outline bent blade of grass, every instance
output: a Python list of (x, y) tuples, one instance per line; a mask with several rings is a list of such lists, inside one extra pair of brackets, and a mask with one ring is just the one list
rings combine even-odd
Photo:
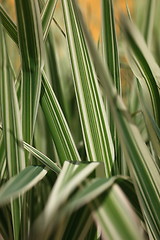
[[(9, 59), (7, 53), (6, 44), (4, 35), (2, 25), (0, 25), (0, 46), (1, 52), (0, 61), (0, 65), (1, 83), (0, 81), (1, 88), (1, 92), (2, 118), (3, 130), (4, 142), (4, 146), (6, 154), (7, 169), (9, 177), (12, 177), (25, 167), (25, 161), (23, 149), (20, 148), (18, 144), (19, 141), (22, 141), (22, 132), (21, 123), (19, 117), (20, 115), (18, 102), (16, 94), (14, 82), (10, 67)], [(18, 239), (19, 232), (20, 228), (20, 217), (21, 213), (20, 212), (21, 206), (20, 199), (16, 200), (17, 201), (12, 201), (11, 205), (11, 209), (13, 225), (14, 239)]]
[(0, 206), (1, 206), (10, 202), (11, 200), (16, 198), (23, 194), (34, 186), (40, 181), (42, 180), (47, 173), (47, 170), (39, 166), (31, 166), (27, 167), (18, 174), (15, 176), (9, 179), (0, 189)]
[(100, 79), (102, 85), (106, 94), (108, 101), (111, 106), (112, 113), (116, 124), (119, 137), (122, 146), (124, 151), (131, 175), (133, 176), (135, 186), (145, 219), (146, 223), (150, 228), (154, 239), (158, 239), (160, 227), (160, 217), (158, 213), (160, 206), (159, 197), (160, 190), (159, 175), (159, 171), (156, 165), (149, 152), (147, 147), (142, 138), (137, 128), (133, 123), (129, 114), (121, 98), (117, 94), (117, 92), (112, 82), (107, 68), (103, 66), (103, 65), (97, 52), (90, 36), (76, 5), (75, 1), (73, 1), (74, 5), (74, 12), (78, 15), (84, 31), (93, 61)]
[(84, 206), (88, 206), (89, 207), (90, 203), (96, 201), (96, 199), (100, 198), (101, 195), (106, 194), (106, 195), (113, 186), (115, 184), (119, 186), (123, 191), (127, 197), (132, 206), (140, 218), (143, 220), (140, 208), (136, 194), (135, 190), (131, 181), (129, 177), (125, 177), (119, 175), (119, 176), (108, 178), (110, 179), (100, 178), (96, 178), (92, 180), (88, 181), (80, 187), (80, 188), (70, 199), (67, 204), (66, 203), (62, 212), (59, 216), (64, 218), (64, 217), (69, 215), (70, 214), (74, 211), (79, 209)]
[[(77, 187), (100, 165), (100, 163), (98, 162), (86, 163), (77, 163), (65, 162), (62, 169), (60, 174), (52, 190), (47, 203), (44, 210), (40, 216), (36, 221), (33, 231), (31, 233), (30, 239), (40, 239), (38, 240), (44, 239), (42, 240), (48, 239), (56, 223), (55, 215), (59, 212), (60, 208)], [(41, 229), (39, 229), (39, 225), (42, 225)]]
[[(114, 15), (113, 4), (112, 0), (101, 0), (102, 10), (102, 41), (103, 51), (105, 63), (108, 67), (113, 81), (118, 93), (121, 94), (121, 87), (120, 68), (119, 57), (117, 40), (116, 35)], [(120, 150), (118, 138), (116, 131), (115, 125), (111, 114), (109, 110), (109, 121), (111, 132), (111, 133), (115, 148), (115, 156), (116, 154), (115, 160), (116, 158), (115, 168), (118, 173), (120, 173), (122, 167)]]
[(47, 123), (54, 141), (60, 160), (61, 165), (63, 165), (64, 161), (68, 160), (75, 161), (81, 161), (80, 157), (77, 150), (71, 134), (69, 128), (62, 111), (58, 102), (51, 86), (46, 76), (45, 72), (43, 72), (42, 79), (42, 84), (41, 103), (42, 109), (46, 118)]
[(64, 214), (65, 212), (65, 214), (69, 212), (77, 209), (83, 206), (88, 204), (93, 201), (105, 192), (107, 192), (115, 183), (117, 184), (120, 182), (124, 183), (123, 182), (128, 180), (129, 178), (121, 176), (116, 176), (108, 179), (102, 178), (97, 178), (90, 181), (85, 185), (81, 187), (77, 193), (73, 195), (73, 196), (68, 203), (65, 208)]
[(41, 70), (43, 66), (43, 39), (41, 22), (40, 18), (40, 14), (37, 1), (33, 1), (29, 0), (27, 1), (15, 0), (16, 7), (18, 27), (19, 43), (21, 59), (22, 67), (22, 114), (23, 134), (24, 140), (29, 143), (33, 142), (32, 141), (35, 123), (37, 115), (38, 108), (41, 88)]
[(114, 162), (114, 149), (109, 127), (108, 124), (104, 107), (101, 96), (97, 78), (86, 44), (85, 39), (78, 20), (76, 15), (73, 10), (72, 1), (68, 0), (66, 1), (62, 1), (66, 30), (72, 70), (74, 78), (74, 86), (76, 94), (77, 101), (79, 113), (85, 146), (89, 162), (90, 161), (103, 161), (105, 164), (105, 169), (107, 177), (111, 175), (112, 170)]
[(35, 148), (25, 142), (23, 142), (24, 149), (28, 151), (30, 153), (36, 158), (42, 162), (46, 167), (48, 167), (57, 174), (59, 174), (61, 170), (54, 162), (41, 152)]

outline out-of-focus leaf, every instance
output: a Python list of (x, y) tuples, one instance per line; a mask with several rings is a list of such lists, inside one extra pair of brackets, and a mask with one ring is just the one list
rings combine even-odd
[[(54, 216), (58, 213), (62, 205), (69, 197), (73, 192), (86, 178), (88, 176), (101, 164), (97, 162), (87, 163), (77, 163), (65, 162), (62, 169), (60, 174), (52, 190), (47, 203), (44, 210), (36, 222), (33, 230), (31, 233), (30, 239), (35, 239), (33, 240), (40, 239), (38, 240), (44, 239), (48, 239), (48, 238), (53, 230), (54, 226), (56, 226), (56, 220)], [(39, 224), (41, 225), (41, 229), (39, 229)], [(42, 225), (40, 224), (43, 223)]]
[(0, 192), (0, 205), (6, 204), (12, 200), (13, 199), (23, 194), (30, 189), (35, 185), (47, 174), (47, 170), (39, 166), (29, 166), (23, 170), (17, 175), (11, 178), (1, 187)]

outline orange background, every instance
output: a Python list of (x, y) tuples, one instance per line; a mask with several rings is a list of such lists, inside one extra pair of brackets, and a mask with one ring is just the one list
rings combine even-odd
[[(101, 0), (78, 0), (79, 3), (86, 21), (88, 26), (90, 29), (95, 40), (97, 41), (99, 38), (100, 33), (101, 15), (101, 8), (100, 4)], [(121, 12), (126, 12), (126, 1), (131, 11), (133, 8), (133, 0), (114, 0), (115, 16), (117, 20), (118, 18), (120, 10)], [(15, 20), (15, 13), (14, 4), (14, 0), (0, 0), (7, 8), (8, 12), (10, 12), (11, 15), (14, 20)]]

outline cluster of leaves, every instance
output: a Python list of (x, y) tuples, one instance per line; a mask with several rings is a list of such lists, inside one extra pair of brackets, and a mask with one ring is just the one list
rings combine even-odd
[[(59, 74), (54, 43), (54, 36), (51, 25), (57, 0), (38, 1), (26, 0), (28, 1), (15, 0), (17, 19), (17, 26), (11, 19), (0, 4), (0, 108), (1, 112), (0, 147), (0, 179), (1, 183), (0, 194), (0, 233), (5, 240), (35, 239), (112, 239), (131, 240), (144, 239), (159, 239), (160, 233), (160, 195), (159, 166), (160, 150), (159, 146), (160, 138), (160, 97), (159, 93), (160, 81), (160, 70), (150, 50), (151, 37), (153, 32), (153, 19), (156, 2), (151, 0), (147, 2), (147, 16), (144, 22), (144, 35), (141, 34), (131, 20), (122, 16), (121, 25), (124, 35), (127, 56), (129, 65), (133, 72), (132, 87), (128, 94), (127, 107), (123, 104), (120, 71), (120, 64), (115, 26), (115, 21), (112, 0), (102, 0), (102, 38), (99, 45), (102, 51), (102, 57), (98, 52), (92, 40), (77, 4), (75, 0), (61, 0), (65, 26), (65, 35), (70, 62), (73, 84), (67, 95), (64, 90), (68, 83), (67, 75), (63, 83)], [(11, 49), (7, 46), (6, 37), (7, 33), (17, 46), (21, 59), (21, 67), (19, 73), (15, 71), (10, 58)]]

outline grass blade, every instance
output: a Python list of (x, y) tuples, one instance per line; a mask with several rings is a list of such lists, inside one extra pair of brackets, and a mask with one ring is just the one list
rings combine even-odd
[(38, 7), (38, 3), (35, 1), (25, 1), (15, 0), (16, 7), (18, 26), (18, 30), (20, 51), (22, 64), (22, 114), (23, 134), (24, 140), (29, 143), (33, 142), (32, 141), (35, 123), (36, 118), (38, 109), (40, 93), (41, 89), (41, 70), (43, 66), (42, 55), (43, 57), (43, 46), (42, 39), (43, 41), (42, 31), (42, 27), (40, 23), (40, 13)]
[(148, 0), (147, 4), (147, 8), (145, 20), (144, 35), (144, 39), (145, 39), (148, 46), (150, 49), (151, 44), (153, 29), (154, 21), (156, 6), (156, 1), (154, 0)]
[(44, 40), (46, 40), (48, 35), (50, 25), (52, 21), (54, 12), (56, 7), (57, 1), (58, 0), (47, 0), (43, 9), (42, 12), (41, 16), (42, 20), (43, 34)]
[[(53, 220), (55, 215), (59, 212), (60, 208), (68, 198), (75, 189), (98, 167), (100, 163), (96, 162), (88, 163), (77, 163), (65, 162), (57, 181), (52, 190), (47, 203), (44, 210), (36, 222), (35, 227), (32, 232), (30, 238), (31, 239), (40, 239), (38, 240), (45, 239), (43, 240), (48, 239), (48, 238), (53, 230), (53, 228), (56, 224), (56, 221), (51, 221)], [(39, 228), (39, 224), (40, 224), (43, 222), (41, 230)], [(45, 217), (45, 221), (44, 223), (44, 219)]]
[(23, 142), (24, 148), (26, 150), (39, 160), (46, 166), (50, 168), (53, 171), (58, 174), (59, 174), (61, 169), (50, 159), (45, 155), (39, 151), (35, 148), (25, 142)]
[(54, 93), (48, 81), (44, 72), (43, 71), (42, 90), (41, 99), (41, 103), (42, 109), (46, 118), (47, 123), (54, 141), (60, 160), (61, 165), (63, 165), (64, 161), (68, 160), (75, 161), (81, 161), (77, 150), (68, 126), (61, 109)]
[(114, 161), (114, 153), (113, 144), (110, 132), (105, 114), (104, 106), (102, 100), (98, 83), (97, 77), (91, 60), (89, 54), (82, 31), (80, 30), (80, 26), (76, 15), (73, 10), (72, 1), (68, 0), (66, 1), (62, 1), (65, 21), (68, 44), (70, 54), (71, 64), (73, 74), (74, 78), (74, 84), (77, 100), (78, 107), (85, 146), (89, 162), (90, 161), (103, 161), (105, 164), (105, 168), (107, 177), (111, 175), (112, 170)]
[[(73, 140), (67, 124), (64, 117), (54, 93), (46, 77), (45, 73), (43, 73), (43, 88), (41, 96), (41, 102), (43, 110), (46, 116), (48, 116), (47, 119), (48, 125), (51, 132), (53, 138), (57, 147), (57, 150), (59, 154), (61, 163), (62, 165), (65, 160), (81, 161), (79, 155), (77, 151)], [(55, 128), (53, 124), (54, 121), (57, 127)], [(54, 109), (55, 107), (56, 111)], [(59, 122), (60, 120), (61, 124)], [(58, 133), (58, 138), (57, 136)]]
[(121, 88), (120, 69), (119, 56), (117, 42), (115, 26), (114, 13), (113, 9), (113, 5), (112, 0), (102, 0), (102, 38), (103, 50), (105, 61), (107, 65), (113, 80), (114, 84), (116, 87), (119, 94), (121, 93)]
[[(2, 26), (0, 26), (0, 44), (1, 54), (0, 58), (1, 82), (0, 81), (1, 89), (1, 93), (2, 115), (3, 133), (4, 139), (4, 143), (6, 155), (7, 170), (9, 177), (13, 176), (23, 169), (25, 166), (25, 161), (23, 149), (19, 148), (18, 141), (22, 141), (22, 132), (21, 123), (19, 117), (20, 113), (19, 112), (19, 107), (15, 89), (15, 87), (10, 67), (9, 60), (7, 53), (6, 44)], [(11, 206), (12, 218), (13, 223), (14, 239), (18, 239), (19, 232), (20, 228), (20, 211), (21, 205), (19, 200), (11, 202)]]
[[(118, 93), (121, 94), (121, 87), (120, 68), (119, 57), (117, 41), (116, 34), (115, 25), (114, 14), (113, 5), (113, 1), (111, 0), (103, 0), (101, 1), (102, 9), (102, 42), (105, 64), (107, 64), (109, 71), (112, 77), (113, 82), (116, 88)], [(112, 116), (109, 110), (109, 121), (111, 132), (112, 138), (114, 143), (115, 151), (115, 165), (116, 172), (120, 173), (124, 171), (122, 170), (121, 172), (122, 165), (121, 161), (121, 157), (119, 143), (117, 135), (116, 130)]]
[(0, 3), (0, 14), (2, 23), (4, 27), (7, 31), (11, 38), (16, 44), (18, 43), (17, 28), (15, 24), (10, 18), (6, 11), (4, 9), (2, 5)]
[(160, 70), (153, 57), (149, 51), (142, 37), (134, 25), (125, 19), (123, 19), (123, 26), (125, 34), (125, 37), (127, 41), (129, 48), (132, 50), (131, 55), (134, 62), (135, 68), (134, 72), (139, 82), (143, 89), (143, 93), (145, 97), (145, 101), (147, 101), (148, 106), (151, 105), (150, 113), (154, 118), (158, 126), (160, 126), (160, 115), (159, 106), (160, 98), (158, 88), (160, 85)]
[[(108, 238), (112, 240), (117, 239), (126, 240), (130, 239), (135, 240), (140, 239), (144, 239), (142, 235), (140, 227), (140, 223), (138, 219), (134, 213), (129, 203), (122, 192), (120, 188), (115, 184), (111, 189), (107, 195), (102, 200), (98, 199), (94, 201), (93, 205), (94, 210), (93, 215), (96, 222), (99, 226), (101, 229), (103, 238), (106, 239)], [(130, 219), (130, 221), (127, 220)]]
[(17, 175), (11, 178), (1, 187), (0, 192), (0, 204), (1, 206), (11, 201), (11, 199), (14, 199), (23, 194), (34, 186), (47, 174), (47, 170), (39, 166), (29, 166), (23, 170)]
[(101, 82), (106, 94), (108, 101), (111, 106), (112, 112), (115, 122), (117, 126), (118, 135), (122, 145), (132, 177), (133, 177), (135, 186), (145, 219), (146, 223), (151, 230), (153, 238), (158, 239), (160, 226), (160, 217), (158, 213), (160, 207), (159, 196), (160, 191), (159, 176), (159, 171), (152, 158), (137, 128), (133, 123), (121, 98), (117, 94), (116, 90), (114, 87), (107, 69), (103, 65), (92, 41), (74, 1), (74, 10), (79, 17), (80, 20), (83, 27), (92, 58)]

